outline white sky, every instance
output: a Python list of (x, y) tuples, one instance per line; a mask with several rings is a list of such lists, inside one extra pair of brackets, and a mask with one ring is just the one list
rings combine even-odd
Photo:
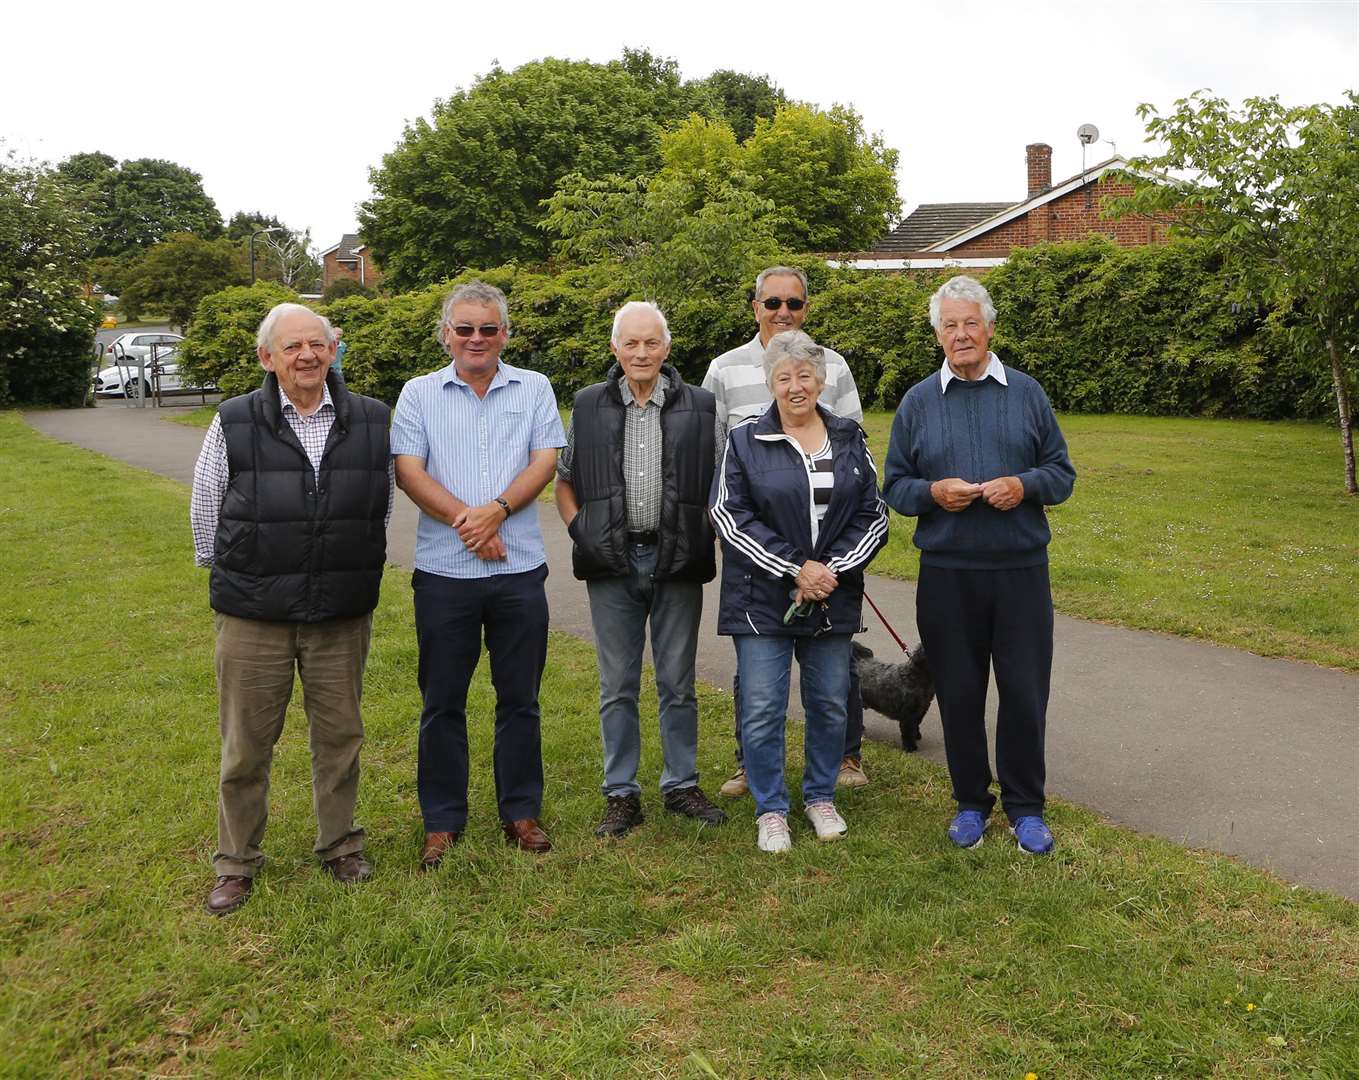
[(30, 3), (11, 4), (0, 25), (0, 143), (20, 154), (54, 162), (80, 151), (169, 159), (199, 172), (225, 219), (241, 209), (275, 214), (294, 229), (310, 226), (318, 249), (356, 228), (355, 206), (369, 195), (368, 172), (399, 140), (406, 124), (498, 62), (506, 69), (547, 55), (606, 62), (628, 46), (675, 58), (685, 79), (723, 68), (770, 75), (791, 97), (821, 105), (851, 103), (901, 156), (898, 181), (906, 212), (921, 202), (1021, 199), (1025, 193), (1024, 145), (1039, 141), (1052, 144), (1054, 181), (1081, 170), (1077, 126), (1094, 122), (1102, 138), (1088, 153), (1091, 164), (1117, 152), (1129, 157), (1146, 149), (1136, 106), (1147, 101), (1167, 112), (1174, 100), (1204, 86), (1232, 100), (1277, 94), (1286, 103), (1338, 102), (1346, 89), (1359, 89), (1359, 0), (1121, 0), (958, 0), (954, 2), (726, 3), (419, 3), (403, 0), (210, 4), (142, 0)]

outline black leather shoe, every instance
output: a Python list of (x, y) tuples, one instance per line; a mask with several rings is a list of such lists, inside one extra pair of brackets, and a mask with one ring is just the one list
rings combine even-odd
[(640, 795), (635, 794), (608, 796), (605, 816), (595, 831), (596, 837), (622, 837), (644, 821), (641, 805)]
[(693, 786), (666, 792), (663, 805), (668, 812), (697, 820), (710, 825), (719, 825), (727, 822), (727, 814), (710, 801), (698, 786)]
[(248, 900), (253, 886), (253, 878), (244, 876), (225, 875), (219, 876), (205, 903), (206, 912), (215, 916), (222, 916), (235, 911)]
[(372, 870), (371, 866), (361, 853), (356, 852), (351, 854), (343, 855), (324, 862), (325, 869), (338, 881), (343, 884), (355, 884), (368, 880), (371, 876)]

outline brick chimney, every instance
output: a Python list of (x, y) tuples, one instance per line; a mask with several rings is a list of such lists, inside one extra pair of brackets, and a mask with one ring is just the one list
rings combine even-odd
[(1032, 197), (1052, 188), (1051, 158), (1053, 147), (1043, 142), (1026, 145), (1027, 183), (1027, 197)]

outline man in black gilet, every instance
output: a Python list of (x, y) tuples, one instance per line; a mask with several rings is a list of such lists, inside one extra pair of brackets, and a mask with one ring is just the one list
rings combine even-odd
[(216, 614), (216, 668), (222, 745), (216, 883), (205, 904), (210, 914), (225, 915), (245, 903), (263, 859), (270, 767), (297, 673), (301, 679), (309, 728), (318, 834), (314, 849), (328, 872), (343, 884), (364, 881), (372, 871), (362, 853), (365, 831), (353, 822), (363, 730), (360, 708), (363, 674), (385, 560), (386, 527), (393, 499), (387, 405), (349, 392), (330, 368), (335, 358), (335, 337), (327, 320), (299, 304), (279, 304), (266, 316), (257, 333), (257, 356), (268, 374), (259, 390), (222, 402), (205, 439), (194, 474), (191, 514), (197, 564), (211, 567), (210, 602)]

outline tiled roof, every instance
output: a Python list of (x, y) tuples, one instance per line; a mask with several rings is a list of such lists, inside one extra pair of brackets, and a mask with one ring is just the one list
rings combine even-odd
[(873, 253), (923, 251), (936, 242), (979, 223), (1015, 205), (1013, 201), (1001, 202), (982, 202), (927, 204), (920, 205), (886, 237), (873, 246)]
[(362, 241), (357, 234), (343, 234), (335, 253), (337, 260), (353, 260), (358, 258), (353, 249), (362, 246)]

